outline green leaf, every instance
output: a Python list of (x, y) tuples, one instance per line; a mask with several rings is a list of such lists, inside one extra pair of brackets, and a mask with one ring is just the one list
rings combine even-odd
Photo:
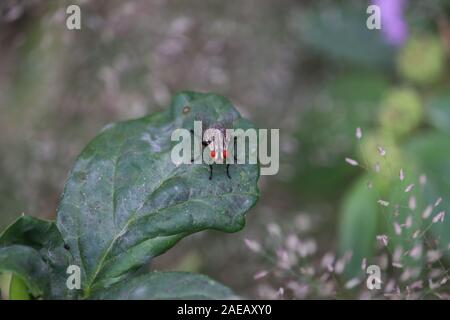
[(43, 220), (29, 216), (21, 216), (1, 233), (0, 238), (0, 245), (6, 246), (7, 245), (19, 244), (29, 246), (37, 250), (39, 250), (45, 247), (52, 248), (59, 246), (64, 243), (63, 242), (62, 238), (54, 222)]
[(378, 71), (374, 72), (365, 71), (343, 72), (330, 81), (326, 83), (326, 88), (334, 101), (335, 100), (342, 105), (341, 107), (345, 108), (349, 105), (349, 110), (345, 110), (346, 112), (353, 122), (362, 121), (369, 122), (376, 113), (376, 107), (386, 92), (389, 87), (389, 82), (383, 74)]
[(367, 67), (384, 67), (391, 66), (394, 50), (385, 43), (381, 37), (381, 33), (374, 30), (370, 30), (365, 27), (367, 18), (366, 11), (363, 4), (358, 5), (352, 2), (352, 5), (319, 7), (302, 11), (293, 18), (291, 23), (294, 32), (298, 33), (298, 37), (301, 42), (308, 47), (325, 56), (331, 58), (340, 64), (344, 61)]
[(0, 235), (0, 247), (5, 247), (19, 245), (26, 247), (33, 250), (33, 257), (35, 252), (39, 254), (39, 260), (43, 262), (47, 266), (49, 279), (45, 279), (50, 283), (48, 287), (40, 292), (44, 294), (44, 298), (61, 298), (74, 296), (75, 292), (68, 292), (65, 282), (67, 277), (66, 270), (71, 263), (71, 258), (70, 254), (64, 247), (64, 243), (60, 233), (54, 222), (43, 220), (29, 216), (21, 216)]
[(450, 95), (446, 94), (448, 95), (444, 95), (432, 98), (427, 104), (426, 112), (429, 123), (438, 129), (445, 133), (450, 134)]
[(259, 195), (257, 184), (259, 173), (259, 165), (230, 165), (231, 180), (226, 176), (225, 165), (214, 165), (214, 175), (212, 180), (208, 179), (209, 165), (175, 165), (171, 160), (171, 149), (176, 143), (170, 139), (173, 130), (179, 128), (193, 129), (194, 120), (203, 120), (203, 130), (218, 123), (227, 128), (238, 128), (251, 127), (250, 123), (242, 118), (229, 101), (219, 95), (183, 92), (174, 97), (170, 109), (138, 119), (109, 125), (86, 147), (77, 160), (67, 180), (58, 211), (57, 224), (74, 257), (75, 263), (82, 268), (82, 285), (87, 297), (92, 288), (108, 285), (118, 281), (147, 262), (151, 258), (163, 253), (185, 236), (206, 229), (213, 229), (229, 232), (239, 231), (245, 225), (245, 213), (255, 204)]
[(9, 299), (9, 295), (10, 283), (12, 277), (12, 273), (10, 272), (0, 272), (0, 300), (7, 300)]
[(216, 282), (205, 276), (201, 275), (183, 272), (152, 272), (148, 274), (118, 283), (110, 287), (94, 293), (92, 298), (97, 299), (141, 300), (158, 299), (200, 299), (204, 300), (209, 299), (230, 299), (235, 297), (230, 289)]
[(12, 275), (10, 282), (9, 295), (9, 299), (12, 300), (29, 300), (30, 298), (28, 291), (28, 289), (26, 283), (20, 278), (18, 276)]
[[(378, 104), (388, 85), (388, 81), (375, 72), (347, 72), (326, 83), (320, 95), (328, 98), (319, 100), (313, 103), (310, 108), (302, 112), (297, 128), (296, 137), (301, 142), (293, 160), (297, 170), (296, 174), (292, 175), (295, 185), (306, 198), (322, 201), (326, 198), (340, 198), (342, 190), (341, 186), (354, 176), (356, 172), (353, 168), (345, 164), (342, 160), (356, 149), (358, 140), (354, 138), (354, 131), (356, 127), (369, 128), (373, 126)], [(329, 113), (333, 114), (333, 121), (329, 121)], [(319, 126), (327, 130), (316, 130)], [(364, 136), (368, 135), (365, 129)], [(323, 184), (324, 179), (328, 182)]]
[(47, 265), (46, 265), (37, 251), (29, 247), (20, 245), (14, 245), (6, 247), (0, 247), (0, 272), (11, 272), (25, 282), (32, 295), (36, 297), (40, 296), (49, 291), (49, 270)]
[(410, 156), (417, 164), (419, 172), (426, 174), (427, 178), (427, 183), (424, 189), (424, 203), (433, 205), (440, 196), (444, 199), (438, 207), (434, 209), (429, 219), (424, 222), (424, 229), (431, 224), (431, 219), (442, 210), (448, 213), (443, 222), (436, 223), (432, 225), (431, 230), (434, 236), (438, 241), (440, 247), (446, 254), (450, 260), (448, 248), (450, 241), (450, 220), (448, 217), (450, 210), (450, 203), (447, 198), (450, 193), (450, 140), (446, 134), (431, 132), (414, 139), (408, 144), (406, 149)]
[(345, 269), (345, 276), (352, 277), (358, 276), (361, 272), (361, 263), (364, 257), (370, 261), (376, 242), (376, 233), (378, 221), (377, 214), (378, 214), (377, 201), (373, 190), (367, 188), (368, 177), (364, 176), (355, 183), (346, 197), (341, 208), (339, 226), (339, 245), (341, 253), (352, 252), (352, 256)]

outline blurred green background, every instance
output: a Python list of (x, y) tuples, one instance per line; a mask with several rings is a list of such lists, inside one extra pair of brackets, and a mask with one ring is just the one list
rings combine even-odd
[[(173, 94), (179, 90), (212, 91), (228, 97), (242, 114), (261, 128), (280, 128), (280, 173), (260, 178), (261, 199), (248, 216), (246, 229), (236, 235), (210, 231), (194, 235), (151, 263), (151, 269), (187, 270), (204, 273), (228, 285), (242, 296), (254, 298), (390, 298), (393, 291), (400, 298), (449, 298), (450, 291), (446, 279), (449, 266), (450, 219), (433, 222), (435, 215), (450, 210), (450, 0), (381, 0), (369, 2), (357, 0), (339, 1), (248, 0), (242, 1), (105, 1), (2, 0), (0, 9), (0, 231), (22, 213), (52, 219), (68, 172), (75, 158), (102, 127), (111, 122), (137, 117), (166, 108)], [(383, 272), (383, 290), (376, 292), (365, 289), (365, 263), (381, 265)], [(82, 31), (69, 31), (66, 27), (66, 7), (77, 3), (81, 8)], [(369, 30), (366, 26), (367, 6), (374, 3), (381, 7), (382, 30)], [(387, 235), (388, 247), (381, 247), (376, 235)], [(347, 156), (361, 165), (354, 167), (345, 162)], [(362, 139), (354, 137), (357, 126), (362, 129)], [(388, 206), (379, 205), (378, 200), (389, 202)], [(406, 179), (399, 178), (401, 168)], [(412, 183), (411, 191), (403, 192)]]

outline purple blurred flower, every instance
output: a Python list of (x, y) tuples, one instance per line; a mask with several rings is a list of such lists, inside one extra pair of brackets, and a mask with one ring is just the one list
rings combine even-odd
[(372, 0), (372, 4), (379, 6), (381, 14), (381, 28), (385, 41), (390, 44), (396, 46), (400, 46), (404, 43), (408, 36), (408, 27), (406, 22), (404, 18), (404, 13), (406, 2), (406, 0)]

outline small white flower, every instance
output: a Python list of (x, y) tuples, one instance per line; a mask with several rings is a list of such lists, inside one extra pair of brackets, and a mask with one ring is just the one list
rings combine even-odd
[(350, 290), (351, 289), (352, 289), (358, 285), (360, 284), (360, 280), (357, 278), (353, 278), (351, 279), (345, 283), (345, 288)]
[(442, 198), (440, 196), (436, 201), (434, 205), (434, 207), (440, 206), (438, 205), (442, 202)]
[(387, 254), (385, 254), (381, 255), (378, 259), (378, 264), (380, 267), (380, 268), (384, 270), (385, 269), (388, 267), (389, 259), (389, 258)]
[(377, 162), (375, 164), (374, 170), (375, 168), (375, 172), (379, 173), (380, 171), (380, 164), (381, 163)]
[(410, 184), (406, 187), (405, 192), (405, 193), (409, 193), (414, 187), (414, 184)]
[(410, 286), (411, 289), (421, 289), (423, 285), (423, 284), (422, 280), (418, 280), (418, 281), (412, 283)]
[(423, 186), (426, 184), (427, 180), (427, 176), (425, 174), (421, 174), (423, 175), (420, 175), (419, 180), (420, 185)]
[(247, 247), (252, 251), (256, 253), (260, 252), (261, 250), (261, 246), (258, 242), (245, 238), (244, 240)]
[(440, 222), (438, 221), (442, 222), (444, 221), (445, 213), (446, 212), (443, 211), (439, 212), (434, 218), (433, 216), (432, 222), (435, 223)]
[(281, 236), (281, 229), (279, 225), (277, 224), (272, 222), (267, 225), (267, 229), (268, 231), (272, 236), (279, 237)]
[(430, 250), (426, 252), (427, 256), (427, 260), (429, 263), (433, 263), (439, 260), (442, 256), (442, 252), (438, 250)]
[(334, 272), (334, 267), (331, 263), (330, 265), (327, 265), (327, 268), (328, 272)]
[(377, 148), (378, 152), (381, 156), (385, 156), (386, 155), (386, 151), (383, 147), (379, 146)]
[(256, 280), (263, 278), (266, 276), (267, 276), (268, 272), (269, 271), (263, 270), (255, 274), (253, 278)]
[(340, 274), (344, 271), (346, 264), (346, 263), (345, 259), (342, 259), (342, 258), (338, 260), (337, 261), (334, 267), (334, 271), (336, 274)]
[(345, 158), (345, 161), (352, 166), (357, 166), (359, 165), (357, 161), (353, 159), (349, 158)]
[(300, 243), (299, 238), (294, 234), (289, 234), (286, 239), (286, 245), (287, 249), (291, 250), (292, 251), (296, 250)]
[(395, 287), (395, 281), (392, 279), (386, 284), (385, 289), (384, 291), (387, 292), (393, 292)]
[(413, 219), (411, 215), (410, 215), (406, 218), (404, 226), (407, 228), (410, 228), (412, 225)]
[(326, 253), (323, 257), (321, 261), (321, 267), (324, 268), (330, 269), (330, 265), (331, 266), (331, 270), (328, 271), (332, 272), (333, 271), (332, 268), (333, 270), (332, 266), (335, 260), (335, 258), (334, 254), (330, 253)]
[(440, 287), (440, 284), (438, 283), (433, 283), (432, 279), (430, 277), (428, 280), (429, 284), (429, 288), (432, 290), (436, 289)]
[(433, 210), (433, 206), (430, 205), (426, 207), (422, 214), (422, 218), (425, 219), (427, 219), (431, 214)]
[(365, 271), (366, 269), (367, 264), (367, 260), (368, 259), (364, 258), (363, 257), (361, 265), (361, 269)]
[(403, 181), (404, 179), (405, 178), (403, 169), (401, 167), (399, 175), (400, 181)]
[(289, 269), (292, 265), (294, 261), (293, 260), (294, 255), (289, 255), (287, 251), (282, 249), (280, 249), (276, 251), (276, 254), (278, 259), (278, 263), (281, 268), (285, 269)]
[(396, 235), (401, 235), (402, 231), (401, 226), (396, 222), (394, 222), (394, 228)]
[(381, 200), (381, 199), (377, 201), (377, 203), (385, 207), (389, 206), (389, 202), (384, 200)]
[(416, 203), (416, 198), (413, 196), (412, 195), (409, 199), (408, 204), (409, 209), (411, 210), (415, 210), (417, 206)]
[(379, 242), (384, 246), (387, 246), (389, 241), (389, 239), (387, 235), (377, 235), (376, 237)]
[(284, 295), (284, 288), (282, 287), (280, 287), (277, 292), (277, 296), (281, 296), (280, 297)]
[(394, 262), (399, 262), (401, 259), (402, 253), (403, 255), (403, 250), (401, 246), (397, 246), (395, 249), (394, 254), (393, 252), (392, 258)]
[(421, 245), (417, 245), (413, 247), (409, 254), (409, 255), (415, 259), (418, 259), (422, 254), (422, 247)]
[(357, 127), (356, 130), (355, 135), (357, 139), (361, 139), (362, 137), (362, 131), (360, 127)]

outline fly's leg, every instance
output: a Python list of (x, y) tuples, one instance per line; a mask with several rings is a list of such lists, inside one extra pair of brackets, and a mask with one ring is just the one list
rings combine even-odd
[(237, 138), (235, 135), (233, 139), (234, 141), (233, 152), (233, 156), (236, 163), (237, 165), (237, 161), (238, 161), (236, 153), (237, 153), (237, 148), (236, 144), (237, 142)]
[(209, 166), (210, 171), (209, 180), (212, 180), (213, 171), (213, 167), (214, 166), (210, 165)]
[[(202, 141), (202, 145), (203, 149), (211, 143), (211, 141)], [(194, 160), (194, 156), (192, 156), (191, 159), (191, 163), (193, 163), (195, 159)], [(192, 135), (194, 135), (194, 131), (192, 128), (190, 131)], [(203, 152), (202, 155), (200, 156), (203, 156)]]
[[(194, 159), (195, 161), (194, 156), (192, 153), (191, 158), (191, 163), (194, 163)], [(191, 128), (190, 132), (193, 136), (194, 134), (194, 130), (192, 129)]]
[[(237, 137), (234, 137), (233, 140), (234, 140), (233, 151), (233, 156), (235, 163), (236, 165), (238, 160), (237, 157), (236, 153), (237, 151), (236, 145), (237, 139)], [(230, 164), (226, 164), (226, 173), (228, 178), (231, 179), (231, 176), (229, 170)]]

